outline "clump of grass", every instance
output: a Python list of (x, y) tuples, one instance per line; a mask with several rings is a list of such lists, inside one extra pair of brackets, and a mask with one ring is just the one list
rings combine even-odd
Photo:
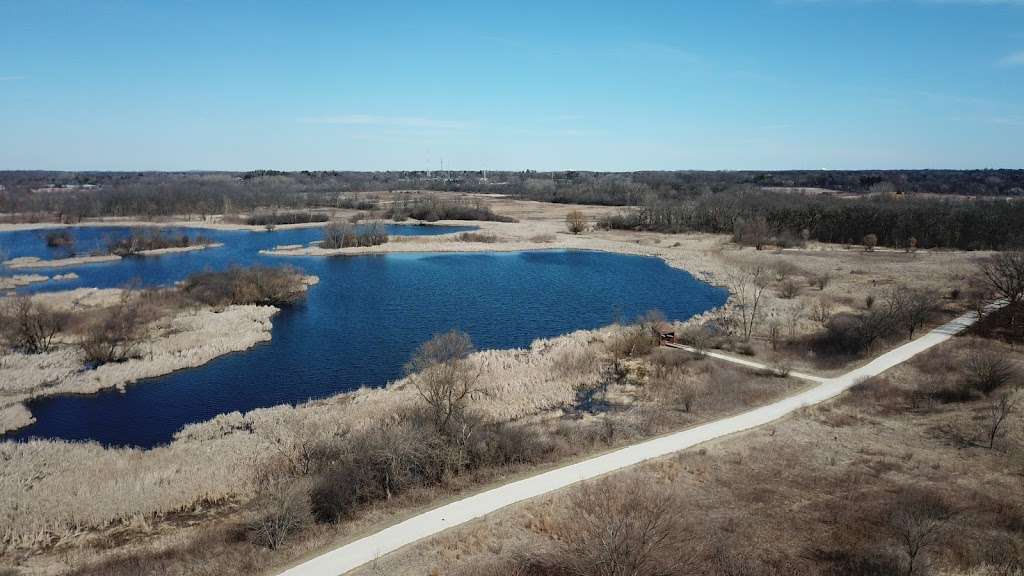
[(494, 234), (481, 232), (463, 232), (457, 236), (457, 240), (464, 242), (495, 243), (498, 241), (498, 237)]

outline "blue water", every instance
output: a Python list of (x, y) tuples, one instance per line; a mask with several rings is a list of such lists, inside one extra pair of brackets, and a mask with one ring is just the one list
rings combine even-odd
[[(478, 348), (526, 347), (534, 339), (604, 325), (619, 317), (631, 318), (651, 309), (661, 310), (668, 318), (683, 319), (725, 303), (726, 292), (697, 281), (685, 272), (672, 269), (659, 259), (582, 251), (559, 251), (471, 254), (408, 254), (331, 258), (276, 258), (257, 256), (258, 249), (279, 244), (304, 243), (320, 237), (316, 229), (275, 232), (202, 232), (227, 245), (219, 249), (75, 268), (81, 279), (55, 287), (51, 281), (43, 290), (73, 286), (118, 286), (138, 276), (144, 284), (169, 284), (196, 270), (221, 268), (233, 263), (288, 263), (320, 277), (321, 282), (310, 290), (304, 303), (275, 315), (271, 342), (214, 360), (204, 366), (133, 384), (124, 392), (111, 391), (85, 396), (62, 396), (38, 400), (29, 405), (38, 422), (11, 435), (15, 439), (39, 437), (98, 441), (107, 445), (135, 445), (146, 447), (168, 442), (182, 426), (226, 412), (303, 401), (365, 386), (379, 386), (401, 376), (402, 366), (416, 346), (433, 335), (456, 327), (469, 333)], [(0, 234), (0, 244), (13, 256), (39, 253), (40, 237), (25, 244), (23, 233)], [(437, 229), (410, 226), (393, 228), (390, 233), (438, 233)]]

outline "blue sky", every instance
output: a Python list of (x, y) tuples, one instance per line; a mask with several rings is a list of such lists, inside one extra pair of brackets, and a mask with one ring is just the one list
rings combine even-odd
[(453, 169), (681, 169), (1024, 168), (1024, 0), (777, 0), (722, 2), (189, 2), (0, 0), (0, 169), (131, 170), (233, 169), (437, 169), (441, 162)]

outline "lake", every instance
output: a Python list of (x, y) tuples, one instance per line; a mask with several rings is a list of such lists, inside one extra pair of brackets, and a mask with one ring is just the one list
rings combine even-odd
[[(728, 294), (654, 258), (595, 252), (562, 250), (506, 253), (398, 254), (330, 258), (261, 256), (257, 251), (280, 244), (304, 244), (321, 237), (317, 228), (273, 232), (169, 230), (194, 235), (200, 233), (226, 245), (222, 248), (61, 269), (79, 274), (79, 280), (30, 286), (27, 291), (65, 289), (81, 286), (114, 287), (134, 282), (144, 285), (169, 285), (193, 272), (239, 264), (292, 265), (321, 278), (302, 304), (282, 311), (273, 318), (272, 341), (243, 352), (223, 356), (203, 366), (131, 384), (125, 392), (110, 391), (84, 396), (61, 396), (34, 400), (29, 406), (38, 422), (6, 436), (15, 439), (34, 437), (97, 441), (103, 444), (149, 447), (168, 442), (184, 424), (206, 420), (221, 413), (305, 401), (367, 386), (381, 386), (402, 376), (402, 367), (414, 349), (431, 336), (455, 328), (468, 332), (479, 349), (524, 347), (537, 338), (550, 337), (580, 329), (596, 328), (621, 318), (630, 319), (655, 308), (671, 319), (685, 319), (725, 303)], [(0, 233), (0, 246), (10, 257), (27, 256), (53, 257), (43, 243), (44, 231)], [(73, 228), (79, 246), (102, 243), (128, 230), (113, 228)], [(459, 229), (421, 226), (389, 226), (391, 235), (440, 234)]]

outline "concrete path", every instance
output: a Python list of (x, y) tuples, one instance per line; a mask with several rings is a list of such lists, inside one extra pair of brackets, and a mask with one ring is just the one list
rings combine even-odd
[[(780, 419), (804, 407), (820, 403), (835, 397), (863, 380), (877, 375), (949, 339), (974, 323), (977, 316), (972, 312), (962, 316), (880, 356), (867, 364), (840, 376), (823, 380), (815, 387), (765, 406), (733, 416), (653, 439), (482, 492), (420, 514), (365, 537), (342, 546), (283, 572), (283, 576), (337, 576), (369, 563), (393, 551), (508, 506), (653, 459), (672, 454), (718, 438), (752, 429)], [(726, 360), (740, 360), (728, 356)]]
[[(672, 343), (662, 343), (667, 347), (677, 349), (736, 364), (759, 371), (773, 372), (776, 370), (772, 366), (751, 360), (709, 350), (701, 352), (691, 346)], [(827, 378), (794, 371), (789, 371), (787, 376), (799, 379), (813, 382), (822, 383), (828, 380)]]

